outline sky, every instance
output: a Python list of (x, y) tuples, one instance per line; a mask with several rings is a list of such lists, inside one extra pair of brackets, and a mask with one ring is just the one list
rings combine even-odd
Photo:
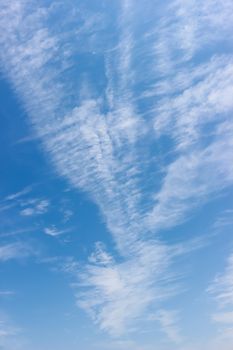
[(0, 165), (0, 350), (7, 350), (233, 350), (233, 117), (233, 2), (229, 0), (155, 0), (58, 0), (11, 0), (0, 3)]

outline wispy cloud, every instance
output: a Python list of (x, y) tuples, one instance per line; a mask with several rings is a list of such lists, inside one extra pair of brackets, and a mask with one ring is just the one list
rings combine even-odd
[(153, 319), (159, 321), (160, 324), (162, 329), (170, 340), (175, 343), (180, 344), (184, 341), (183, 337), (181, 335), (180, 330), (178, 327), (179, 319), (178, 315), (176, 311), (166, 310), (161, 309), (163, 310), (158, 310), (156, 314), (153, 317)]
[(25, 187), (25, 188), (18, 192), (14, 193), (12, 193), (8, 195), (0, 201), (0, 212), (4, 212), (9, 210), (17, 206), (18, 200), (21, 200), (21, 198), (28, 194), (31, 190), (31, 187)]
[(220, 312), (213, 315), (213, 320), (218, 323), (229, 324), (233, 324), (233, 311), (229, 312)]
[(2, 238), (18, 236), (22, 234), (27, 234), (32, 232), (36, 229), (33, 227), (25, 227), (21, 229), (11, 230), (2, 230), (0, 233), (0, 237)]
[(15, 292), (14, 291), (6, 290), (0, 290), (0, 297), (4, 297), (7, 296), (5, 297), (15, 295)]
[(194, 150), (179, 157), (175, 161), (169, 165), (160, 191), (155, 196), (155, 206), (148, 218), (151, 226), (155, 229), (168, 228), (182, 222), (187, 219), (191, 209), (209, 199), (219, 191), (230, 185), (233, 180), (232, 157), (232, 138), (226, 136), (224, 139), (220, 138), (202, 150)]
[(21, 329), (13, 324), (13, 323), (6, 314), (1, 311), (0, 312), (0, 348), (4, 350), (9, 350), (13, 349), (20, 350), (24, 348), (25, 348), (25, 342), (21, 336), (22, 329)]
[(208, 291), (214, 298), (217, 303), (219, 310), (212, 314), (212, 321), (215, 322), (218, 328), (218, 335), (216, 338), (216, 343), (222, 344), (225, 348), (225, 344), (229, 343), (229, 349), (233, 344), (233, 255), (230, 255), (227, 262), (226, 267), (224, 272), (218, 275), (208, 289)]
[(55, 225), (53, 225), (49, 227), (45, 227), (44, 229), (44, 233), (47, 235), (53, 236), (54, 237), (70, 232), (70, 229), (59, 230)]
[(7, 196), (5, 198), (6, 201), (10, 201), (20, 198), (25, 195), (26, 195), (31, 192), (32, 187), (31, 186), (27, 186), (29, 187), (26, 187), (20, 191), (15, 193), (10, 194)]
[(233, 224), (233, 210), (229, 209), (227, 209), (217, 218), (213, 226), (213, 227), (216, 231), (220, 231), (220, 233), (222, 229), (227, 227), (231, 227)]
[[(80, 282), (73, 286), (77, 291), (77, 304), (86, 310), (97, 324), (99, 324), (100, 328), (107, 331), (114, 336), (118, 336), (124, 333), (126, 328), (128, 333), (132, 331), (132, 320), (135, 326), (142, 317), (142, 313), (146, 310), (148, 311), (152, 301), (157, 305), (168, 297), (177, 293), (178, 287), (175, 282), (175, 275), (168, 272), (168, 267), (174, 256), (168, 248), (157, 242), (149, 241), (147, 243), (139, 242), (132, 247), (128, 257), (121, 262), (117, 262), (114, 257), (109, 255), (99, 243), (97, 246), (96, 252), (92, 254), (87, 265), (80, 276), (82, 291), (80, 289)], [(157, 321), (167, 330), (171, 339), (173, 330), (174, 334), (173, 340), (175, 340), (175, 318), (172, 322), (172, 315), (167, 313), (167, 321), (170, 315), (170, 324), (165, 325), (166, 319), (165, 313), (158, 313)], [(169, 285), (173, 280), (173, 286)], [(177, 341), (178, 339), (178, 330), (177, 332)]]
[(0, 346), (2, 341), (5, 338), (11, 337), (16, 335), (18, 333), (18, 329), (15, 328), (10, 326), (5, 322), (0, 320)]
[[(29, 207), (27, 207), (21, 210), (20, 213), (21, 216), (27, 216), (40, 215), (44, 214), (48, 211), (50, 203), (49, 200), (45, 200), (45, 199), (43, 200), (37, 200), (33, 201), (34, 203), (34, 205)], [(27, 201), (26, 203), (28, 203)]]
[(35, 254), (32, 249), (28, 244), (24, 243), (17, 242), (15, 243), (10, 243), (3, 245), (0, 246), (0, 260), (1, 262), (5, 262), (9, 260), (16, 259), (26, 258), (27, 257)]
[[(53, 9), (39, 7), (32, 1), (1, 5), (1, 42), (2, 49), (0, 54), (2, 70), (10, 80), (21, 99), (36, 133), (41, 137), (45, 148), (58, 173), (68, 179), (72, 185), (86, 191), (98, 205), (116, 244), (116, 257), (99, 247), (84, 268), (80, 278), (85, 289), (82, 296), (77, 293), (77, 303), (88, 311), (101, 328), (115, 335), (121, 334), (132, 322), (140, 320), (150, 305), (157, 306), (160, 301), (176, 292), (172, 287), (176, 279), (170, 268), (174, 257), (171, 253), (171, 248), (161, 241), (149, 238), (162, 229), (170, 228), (187, 220), (191, 211), (233, 183), (232, 102), (233, 53), (217, 51), (215, 55), (206, 55), (206, 60), (195, 56), (207, 47), (214, 47), (232, 27), (228, 14), (232, 7), (231, 2), (214, 1), (215, 6), (209, 1), (198, 5), (193, 1), (172, 1), (165, 9), (165, 17), (160, 20), (157, 26), (137, 38), (135, 33), (134, 2), (121, 0), (118, 24), (119, 32), (116, 45), (106, 51), (103, 64), (105, 71), (105, 85), (100, 93), (89, 75), (90, 84), (73, 82), (66, 67), (73, 67), (72, 48), (76, 42), (70, 34), (60, 35), (61, 29), (52, 24)], [(169, 337), (178, 340), (175, 322), (165, 311), (161, 311), (159, 319)], [(20, 212), (23, 216), (39, 214), (48, 209), (48, 203), (40, 203), (33, 207), (27, 207)], [(165, 151), (152, 152), (164, 139), (168, 141)], [(145, 60), (138, 64), (141, 50), (137, 42), (143, 42)], [(3, 260), (10, 256), (12, 248), (2, 249)], [(59, 232), (49, 226), (44, 233), (55, 235)], [(137, 91), (137, 76), (143, 85), (138, 97)], [(141, 102), (149, 98), (154, 100), (145, 105), (143, 112)], [(81, 29), (88, 32), (91, 27), (88, 23)], [(148, 36), (154, 42), (146, 46)], [(211, 32), (215, 27), (216, 36)], [(69, 55), (65, 54), (69, 45)]]
[(233, 306), (233, 255), (231, 255), (228, 259), (226, 268), (223, 274), (216, 277), (215, 280), (212, 285), (209, 289), (209, 292), (213, 293), (215, 297), (215, 298), (222, 307), (229, 306)]

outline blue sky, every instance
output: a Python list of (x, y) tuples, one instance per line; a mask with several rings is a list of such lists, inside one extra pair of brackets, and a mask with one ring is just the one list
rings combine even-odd
[(0, 164), (0, 349), (5, 350), (76, 350), (80, 349), (95, 350), (231, 350), (233, 346), (233, 244), (232, 240), (233, 208), (233, 39), (233, 1), (208, 0), (136, 1), (131, 0), (93, 1), (13, 0), (0, 4), (0, 117)]

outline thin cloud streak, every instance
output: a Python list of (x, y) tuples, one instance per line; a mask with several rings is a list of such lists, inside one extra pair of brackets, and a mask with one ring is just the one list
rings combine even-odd
[(15, 242), (17, 243), (11, 243), (5, 244), (0, 246), (0, 262), (6, 262), (9, 260), (26, 258), (37, 253), (35, 252), (33, 252), (32, 247), (25, 243)]

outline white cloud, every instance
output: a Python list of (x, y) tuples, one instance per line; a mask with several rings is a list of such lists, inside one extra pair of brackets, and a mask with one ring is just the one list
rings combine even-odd
[(220, 312), (213, 315), (213, 317), (212, 317), (215, 322), (221, 323), (228, 324), (228, 323), (233, 324), (233, 311), (229, 312)]
[(217, 303), (219, 310), (212, 314), (212, 321), (215, 322), (218, 328), (218, 335), (215, 341), (216, 344), (220, 344), (222, 348), (227, 348), (227, 344), (229, 344), (229, 350), (233, 344), (233, 255), (230, 255), (227, 262), (225, 270), (215, 278), (214, 282), (209, 286), (208, 291), (214, 298)]
[[(176, 145), (179, 149), (187, 150), (188, 146), (194, 146), (199, 143), (201, 138), (206, 131), (206, 127), (211, 122), (224, 123), (227, 119), (230, 126), (232, 122), (231, 113), (233, 109), (233, 103), (231, 97), (232, 96), (233, 84), (232, 74), (233, 70), (233, 59), (232, 55), (220, 56), (215, 57), (209, 62), (192, 69), (191, 72), (185, 72), (185, 77), (181, 78), (185, 80), (189, 73), (189, 82), (186, 82), (186, 85), (176, 97), (170, 96), (160, 102), (156, 110), (157, 114), (155, 118), (155, 130), (157, 135), (166, 134), (175, 139)], [(177, 84), (175, 78), (173, 83)]]
[(3, 245), (0, 246), (0, 261), (5, 262), (12, 259), (18, 259), (27, 257), (35, 253), (36, 252), (33, 253), (32, 249), (29, 245), (22, 243), (17, 242), (15, 243), (10, 243)]
[(35, 214), (35, 212), (34, 208), (26, 208), (20, 211), (20, 215), (25, 216), (31, 216)]
[(6, 314), (1, 311), (0, 312), (0, 348), (3, 350), (20, 350), (25, 349), (26, 342), (25, 341), (22, 337), (22, 329), (21, 329), (13, 324), (13, 323)]
[(131, 333), (132, 321), (134, 323), (140, 320), (144, 311), (148, 309), (151, 302), (158, 303), (177, 292), (176, 285), (168, 287), (171, 280), (174, 280), (174, 276), (169, 274), (167, 270), (172, 256), (167, 247), (151, 241), (146, 243), (138, 242), (132, 247), (128, 257), (121, 262), (117, 262), (98, 244), (96, 254), (91, 256), (90, 262), (83, 271), (81, 275), (81, 285), (84, 290), (83, 295), (80, 290), (80, 283), (77, 284), (77, 304), (89, 312), (96, 323), (104, 330), (115, 336), (122, 335), (126, 330)]
[(233, 145), (231, 136), (223, 138), (218, 139), (207, 147), (200, 151), (192, 151), (187, 154), (179, 157), (172, 163), (168, 167), (167, 172), (160, 190), (156, 195), (154, 199), (156, 204), (148, 217), (149, 223), (155, 230), (172, 227), (188, 219), (191, 209), (209, 199), (219, 191), (232, 184), (233, 180), (232, 153)]
[(29, 193), (31, 190), (31, 186), (27, 186), (29, 187), (26, 187), (20, 191), (12, 194), (9, 194), (6, 198), (5, 196), (5, 200), (10, 201), (20, 198), (25, 195)]
[[(36, 132), (42, 139), (45, 149), (59, 174), (66, 177), (72, 185), (86, 191), (99, 207), (116, 244), (119, 262), (100, 247), (83, 270), (82, 281), (86, 288), (82, 298), (77, 296), (78, 303), (92, 314), (93, 319), (104, 329), (115, 335), (122, 333), (126, 326), (140, 319), (151, 305), (155, 305), (165, 297), (175, 292), (169, 284), (174, 277), (170, 272), (170, 248), (158, 241), (147, 240), (148, 235), (162, 229), (172, 227), (187, 220), (191, 210), (233, 183), (232, 152), (233, 148), (231, 132), (226, 132), (225, 127), (232, 131), (232, 85), (233, 62), (232, 54), (218, 54), (203, 63), (191, 61), (207, 42), (211, 45), (218, 42), (232, 27), (229, 17), (232, 7), (231, 1), (214, 1), (215, 6), (209, 1), (200, 4), (190, 0), (173, 2), (168, 7), (168, 20), (163, 19), (154, 29), (154, 45), (149, 44), (145, 52), (146, 60), (153, 56), (149, 65), (150, 69), (144, 71), (144, 61), (136, 69), (134, 58), (138, 58), (136, 50), (138, 39), (134, 35), (132, 1), (121, 1), (122, 12), (119, 22), (120, 33), (118, 46), (106, 53), (106, 82), (105, 96), (95, 98), (86, 87), (79, 93), (70, 91), (70, 77), (63, 68), (72, 63), (72, 47), (67, 58), (64, 48), (74, 46), (76, 42), (67, 35), (59, 35), (60, 29), (55, 27), (50, 30), (49, 17), (51, 9), (38, 8), (35, 2), (16, 2), (1, 5), (1, 64), (3, 72), (10, 80), (22, 101)], [(135, 80), (143, 74), (148, 86), (154, 88), (155, 101), (142, 114), (134, 94)], [(162, 137), (168, 137), (173, 146), (171, 159), (159, 154), (151, 157), (151, 148), (155, 148)], [(23, 208), (21, 215), (29, 216), (46, 212), (49, 204), (42, 201), (34, 206)], [(160, 321), (170, 338), (176, 339), (175, 324), (164, 312), (160, 317)], [(3, 261), (15, 255), (13, 247), (2, 249)], [(54, 236), (58, 234), (56, 227), (46, 227), (44, 233)], [(147, 97), (153, 93), (145, 88), (141, 95)], [(219, 30), (216, 40), (212, 32), (213, 27)], [(182, 63), (189, 65), (184, 69), (177, 67)], [(153, 120), (146, 119), (145, 114), (153, 116)], [(83, 31), (93, 26), (87, 23)], [(211, 132), (206, 132), (212, 122)], [(105, 107), (104, 98), (109, 102)], [(158, 173), (163, 179), (157, 178)]]
[(21, 235), (21, 234), (33, 232), (36, 229), (32, 227), (25, 227), (25, 228), (13, 230), (2, 231), (0, 234), (2, 239), (4, 237), (9, 237)]
[(217, 218), (213, 226), (213, 228), (217, 231), (221, 231), (223, 228), (230, 227), (233, 225), (233, 210), (229, 209), (227, 209)]
[(211, 293), (215, 296), (215, 298), (222, 307), (227, 306), (231, 307), (232, 305), (233, 307), (233, 255), (231, 255), (228, 259), (226, 268), (223, 274), (216, 277), (215, 280), (208, 290)]
[(63, 222), (67, 223), (68, 222), (69, 222), (71, 218), (72, 218), (74, 214), (73, 210), (67, 209), (65, 209), (61, 211), (63, 215)]
[(11, 203), (9, 204), (4, 205), (6, 204), (4, 204), (0, 206), (0, 212), (8, 211), (9, 210), (15, 207), (16, 205), (16, 203)]
[(52, 226), (44, 228), (44, 233), (51, 236), (55, 237), (68, 232), (71, 230), (68, 229), (64, 230), (60, 230), (54, 225), (52, 225)]
[(1, 341), (3, 338), (15, 336), (18, 332), (18, 330), (9, 326), (5, 324), (6, 323), (0, 320), (0, 344), (1, 346)]
[(178, 344), (182, 343), (184, 339), (182, 337), (180, 333), (180, 331), (177, 325), (179, 321), (179, 319), (178, 315), (176, 311), (166, 310), (161, 309), (163, 310), (158, 310), (158, 312), (154, 315), (154, 319), (159, 321), (161, 325), (162, 329), (166, 334), (169, 339), (173, 342)]
[(41, 215), (46, 213), (48, 210), (50, 203), (48, 200), (34, 200), (35, 204), (31, 207), (27, 207), (23, 209), (20, 211), (20, 215), (25, 216)]

